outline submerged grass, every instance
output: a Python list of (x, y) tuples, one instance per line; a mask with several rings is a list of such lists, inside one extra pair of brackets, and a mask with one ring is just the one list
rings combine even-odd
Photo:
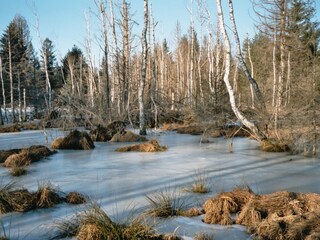
[(205, 233), (199, 233), (194, 236), (194, 240), (214, 240), (214, 236), (213, 234)]
[(24, 167), (13, 167), (12, 169), (11, 167), (10, 174), (15, 177), (16, 177), (24, 175), (28, 172), (27, 171)]

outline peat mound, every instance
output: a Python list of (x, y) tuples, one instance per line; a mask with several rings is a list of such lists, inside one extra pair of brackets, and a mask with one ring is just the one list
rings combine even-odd
[(3, 166), (6, 167), (22, 167), (27, 166), (34, 162), (36, 162), (55, 153), (56, 152), (52, 151), (46, 147), (41, 145), (34, 145), (28, 148), (16, 149), (0, 151), (0, 162), (3, 162)]
[(90, 131), (91, 139), (92, 137), (93, 141), (103, 142), (111, 140), (114, 135), (119, 132), (123, 132), (126, 126), (124, 122), (120, 121), (114, 121), (106, 126), (106, 127), (99, 125), (94, 129), (95, 130)]
[[(234, 223), (244, 225), (247, 227), (249, 233), (253, 234), (254, 239), (260, 239), (269, 240), (273, 239), (294, 240), (307, 239), (305, 240), (319, 239), (320, 233), (320, 195), (315, 193), (310, 193), (304, 194), (285, 191), (276, 192), (271, 194), (257, 195), (248, 189), (236, 189), (231, 192), (224, 192), (213, 198), (207, 199), (203, 206), (205, 211), (204, 222), (211, 224), (215, 224), (230, 225)], [(236, 213), (236, 218), (232, 217)]]
[(89, 150), (94, 148), (95, 147), (93, 141), (90, 136), (87, 132), (81, 132), (77, 130), (70, 132), (66, 137), (62, 138), (58, 138), (53, 141), (51, 145), (52, 150), (53, 149), (63, 149), (82, 150)]
[(160, 146), (157, 140), (155, 139), (153, 139), (149, 141), (150, 142), (140, 144), (136, 144), (129, 146), (121, 147), (116, 149), (117, 152), (128, 152), (132, 151), (141, 152), (160, 152), (168, 150), (166, 146)]
[(144, 142), (149, 140), (145, 137), (134, 133), (128, 130), (125, 130), (121, 132), (118, 132), (114, 135), (110, 141), (111, 142)]

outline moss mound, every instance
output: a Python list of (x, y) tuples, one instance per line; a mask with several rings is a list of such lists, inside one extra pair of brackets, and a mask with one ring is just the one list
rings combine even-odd
[(3, 159), (5, 158), (5, 160), (3, 164), (4, 167), (22, 167), (27, 166), (34, 162), (36, 162), (55, 153), (55, 152), (51, 150), (44, 146), (39, 145), (35, 145), (28, 148), (19, 149), (15, 149), (6, 151), (4, 151), (2, 155)]
[(107, 125), (107, 127), (106, 127), (99, 125), (95, 129), (90, 132), (91, 138), (92, 136), (93, 141), (103, 142), (111, 140), (114, 135), (119, 132), (123, 132), (125, 128), (125, 123), (121, 121), (115, 121)]
[(77, 130), (75, 130), (71, 132), (65, 137), (63, 138), (58, 138), (53, 141), (51, 145), (52, 150), (53, 149), (64, 149), (83, 150), (89, 150), (94, 148), (95, 147), (93, 141), (89, 135), (89, 134), (85, 132), (81, 132)]
[(160, 146), (157, 140), (153, 139), (147, 143), (137, 144), (129, 146), (118, 148), (115, 150), (118, 152), (128, 152), (132, 151), (141, 152), (160, 152), (168, 150), (166, 146)]
[[(205, 223), (229, 225), (235, 223), (247, 226), (249, 232), (253, 235), (254, 239), (265, 239), (269, 240), (273, 239), (296, 240), (305, 239), (309, 240), (314, 239), (319, 239), (320, 233), (320, 194), (310, 193), (305, 194), (283, 191), (270, 194), (260, 195), (255, 195), (252, 191), (234, 190), (234, 191), (219, 194), (216, 198), (209, 199), (205, 202), (204, 207), (206, 213), (204, 219)], [(238, 213), (235, 222), (230, 215), (235, 213)]]
[(139, 135), (127, 130), (124, 131), (120, 132), (119, 132), (114, 135), (110, 141), (111, 142), (144, 142), (149, 140), (146, 137)]

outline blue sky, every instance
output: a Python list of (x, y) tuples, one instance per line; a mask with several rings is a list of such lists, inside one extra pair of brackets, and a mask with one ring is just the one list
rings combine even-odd
[[(86, 28), (85, 13), (91, 10), (96, 12), (96, 8), (94, 4), (94, 0), (0, 0), (1, 4), (0, 13), (0, 36), (17, 13), (26, 18), (29, 26), (31, 37), (36, 51), (39, 47), (37, 35), (35, 29), (36, 19), (34, 12), (36, 11), (39, 18), (40, 30), (41, 38), (49, 37), (55, 46), (57, 57), (60, 58), (64, 56), (68, 50), (75, 44), (82, 49), (86, 36)], [(190, 15), (188, 10), (191, 0), (152, 0), (154, 17), (158, 24), (156, 30), (157, 39), (167, 38), (170, 47), (174, 42), (174, 34), (177, 21), (179, 21), (181, 26), (182, 34), (186, 33), (190, 20)], [(254, 35), (254, 15), (250, 0), (234, 0), (234, 7), (236, 20), (240, 38), (243, 39), (248, 32), (251, 37)], [(135, 35), (140, 36), (143, 22), (143, 0), (129, 0), (131, 7), (132, 18), (140, 25), (136, 25), (133, 30)], [(100, 34), (99, 29), (99, 25), (95, 16), (91, 14), (91, 31), (94, 38)], [(215, 0), (207, 0), (207, 6), (215, 20), (216, 15)], [(196, 0), (194, 0), (194, 6), (193, 10), (195, 23), (197, 24), (197, 11)], [(98, 55), (98, 47), (94, 45), (95, 55)], [(122, 0), (114, 0), (115, 5)], [(225, 16), (227, 19), (227, 8), (225, 8)], [(320, 15), (318, 10), (317, 15), (319, 19)]]

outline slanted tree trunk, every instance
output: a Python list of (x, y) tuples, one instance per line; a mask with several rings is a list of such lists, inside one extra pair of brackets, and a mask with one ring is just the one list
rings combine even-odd
[[(234, 113), (241, 123), (249, 129), (255, 134), (256, 139), (260, 141), (266, 138), (264, 134), (259, 130), (255, 124), (251, 122), (241, 113), (236, 104), (236, 102), (234, 92), (229, 79), (230, 74), (231, 56), (231, 48), (229, 38), (226, 31), (225, 24), (224, 26), (223, 14), (221, 6), (221, 0), (216, 0), (218, 15), (219, 25), (221, 29), (223, 37), (225, 50), (225, 70), (223, 79), (227, 89), (231, 106)], [(229, 7), (232, 2), (233, 1), (229, 0)]]
[[(249, 36), (247, 38), (248, 42), (247, 40), (248, 46), (247, 44), (248, 54), (248, 58), (250, 63), (251, 71), (251, 75), (253, 79), (254, 77), (254, 73), (253, 62), (251, 56), (251, 49), (250, 45)], [(253, 86), (250, 82), (250, 88), (252, 103), (251, 107), (254, 109), (255, 105), (255, 100)]]
[[(1, 125), (4, 125), (4, 120), (5, 118), (7, 122), (8, 120), (7, 121), (6, 106), (6, 100), (5, 89), (3, 75), (2, 63), (2, 59), (0, 55), (0, 76), (2, 87), (2, 96), (3, 102), (4, 116), (2, 116), (2, 112), (0, 112), (1, 118)], [(1, 106), (0, 108), (1, 110)]]
[(146, 82), (146, 76), (147, 58), (148, 50), (147, 41), (147, 37), (148, 17), (148, 0), (144, 0), (144, 24), (142, 34), (142, 54), (141, 75), (138, 95), (139, 107), (140, 127), (140, 135), (146, 135), (146, 116), (145, 112), (144, 95), (145, 88)]
[(232, 26), (233, 34), (235, 39), (237, 52), (237, 56), (239, 63), (239, 65), (244, 73), (248, 81), (249, 81), (253, 88), (258, 101), (259, 101), (260, 106), (263, 110), (266, 108), (262, 94), (256, 81), (250, 73), (245, 62), (241, 51), (241, 47), (239, 38), (238, 34), (234, 17), (233, 7), (232, 0), (228, 0), (229, 6), (229, 10), (230, 18)]

